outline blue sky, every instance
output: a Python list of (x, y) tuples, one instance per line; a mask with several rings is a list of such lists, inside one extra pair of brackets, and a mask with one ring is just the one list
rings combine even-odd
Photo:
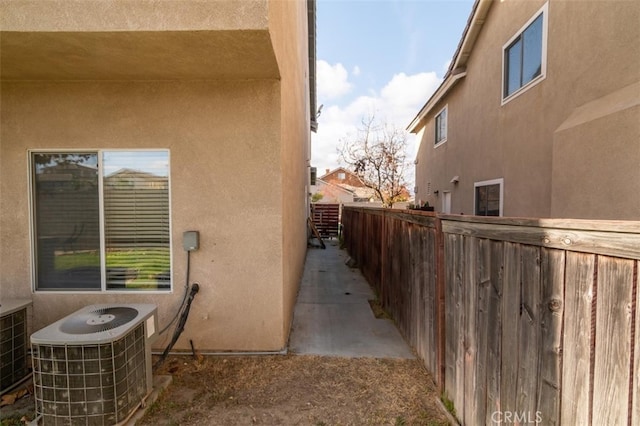
[[(339, 167), (337, 148), (345, 138), (355, 135), (362, 119), (372, 114), (380, 121), (404, 130), (441, 81), (460, 39), (473, 5), (473, 0), (317, 0), (317, 105), (323, 105), (318, 132), (312, 136), (312, 165), (318, 168), (318, 176), (324, 175), (325, 170)], [(409, 138), (409, 159), (414, 160), (416, 139), (412, 134)]]

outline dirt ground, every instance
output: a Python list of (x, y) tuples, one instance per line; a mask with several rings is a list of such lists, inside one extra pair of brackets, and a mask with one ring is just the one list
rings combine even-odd
[(138, 425), (158, 426), (165, 425), (370, 425), (448, 425), (447, 419), (437, 404), (438, 394), (431, 378), (418, 360), (350, 358), (287, 355), (282, 356), (226, 357), (206, 357), (195, 360), (191, 357), (169, 357), (155, 374), (172, 374), (173, 382), (150, 408)]
[[(170, 357), (154, 374), (172, 376), (173, 381), (137, 424), (152, 426), (185, 425), (380, 425), (448, 425), (447, 419), (437, 401), (438, 395), (431, 378), (418, 360), (318, 357), (320, 356), (285, 355), (279, 356), (224, 357), (220, 356), (201, 357), (195, 361), (192, 356)], [(34, 418), (35, 403), (32, 394), (27, 393), (23, 398), (0, 409), (0, 426), (20, 426)], [(30, 385), (25, 383), (24, 388), (29, 389)]]

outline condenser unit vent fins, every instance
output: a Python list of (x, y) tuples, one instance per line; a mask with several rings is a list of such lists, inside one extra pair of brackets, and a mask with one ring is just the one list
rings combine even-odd
[(0, 391), (5, 391), (25, 377), (28, 373), (27, 352), (27, 306), (32, 302), (28, 301), (6, 301), (6, 299), (0, 309)]
[(33, 345), (34, 381), (37, 414), (42, 416), (42, 424), (63, 424), (112, 425), (125, 419), (147, 394), (144, 325), (140, 324), (122, 339), (107, 344), (78, 346), (70, 345)]
[(94, 305), (86, 307), (58, 321), (31, 335), (34, 393), (38, 425), (67, 425), (102, 426), (122, 423), (138, 408), (152, 389), (151, 344), (156, 335), (156, 306), (147, 304), (130, 305)]

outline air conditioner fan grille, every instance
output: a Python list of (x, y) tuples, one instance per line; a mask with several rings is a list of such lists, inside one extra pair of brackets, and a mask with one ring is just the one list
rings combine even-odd
[(65, 333), (78, 335), (96, 333), (110, 330), (126, 324), (136, 318), (139, 312), (136, 309), (128, 307), (106, 307), (83, 313), (79, 313), (70, 317), (61, 324), (60, 330)]

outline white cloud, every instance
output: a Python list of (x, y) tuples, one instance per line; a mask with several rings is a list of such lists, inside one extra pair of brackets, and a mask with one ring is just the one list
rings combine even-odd
[(356, 65), (356, 67), (355, 65), (352, 71), (352, 74), (355, 76), (359, 76), (361, 73), (361, 71), (360, 67)]
[(316, 66), (317, 86), (318, 98), (325, 100), (336, 99), (348, 93), (352, 87), (348, 80), (348, 72), (341, 63), (339, 63), (332, 65), (327, 62), (322, 60), (318, 60)]
[[(353, 98), (349, 103), (341, 106), (323, 100), (324, 106), (323, 113), (319, 120), (318, 132), (313, 135), (312, 150), (312, 165), (318, 168), (318, 176), (324, 175), (326, 169), (333, 169), (339, 166), (339, 161), (337, 150), (342, 140), (354, 136), (361, 125), (362, 119), (373, 115), (381, 122), (400, 129), (405, 129), (441, 82), (434, 71), (410, 75), (403, 73), (396, 74), (379, 92), (374, 89), (367, 89), (368, 94)], [(408, 158), (412, 160), (415, 156), (415, 135), (410, 135), (408, 140), (409, 146)]]

